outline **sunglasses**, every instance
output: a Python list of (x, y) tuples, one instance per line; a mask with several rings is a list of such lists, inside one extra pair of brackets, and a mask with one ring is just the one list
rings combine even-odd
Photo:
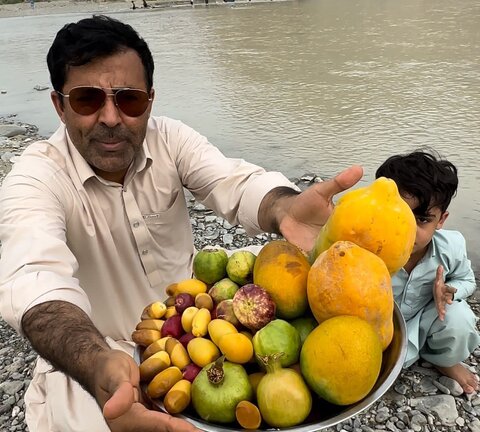
[[(115, 105), (126, 115), (130, 117), (139, 117), (145, 112), (152, 99), (146, 91), (138, 89), (126, 88), (105, 88), (90, 86), (79, 86), (71, 89), (67, 95), (57, 91), (58, 94), (69, 99), (70, 107), (78, 114), (86, 116), (94, 114), (104, 105), (106, 98), (110, 96), (114, 98)], [(106, 89), (112, 92), (107, 94)]]

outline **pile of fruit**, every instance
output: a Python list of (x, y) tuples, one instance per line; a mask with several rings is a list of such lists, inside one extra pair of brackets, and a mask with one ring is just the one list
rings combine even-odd
[(195, 256), (193, 267), (195, 277), (167, 286), (168, 300), (151, 303), (144, 310), (131, 339), (143, 348), (139, 374), (146, 387), (146, 393), (153, 400), (163, 400), (164, 408), (173, 415), (191, 409), (205, 421), (220, 424), (237, 422), (243, 429), (257, 429), (262, 424), (278, 428), (292, 427), (305, 421), (312, 410), (312, 402), (318, 397), (334, 405), (350, 405), (363, 399), (373, 388), (380, 373), (383, 352), (393, 339), (393, 297), (390, 275), (403, 266), (408, 259), (415, 239), (416, 225), (413, 213), (400, 196), (394, 181), (381, 178), (366, 187), (346, 193), (338, 202), (331, 216), (319, 234), (316, 244), (309, 256), (287, 241), (277, 240), (266, 244), (257, 256), (246, 250), (234, 252), (229, 258), (222, 249), (204, 249)]

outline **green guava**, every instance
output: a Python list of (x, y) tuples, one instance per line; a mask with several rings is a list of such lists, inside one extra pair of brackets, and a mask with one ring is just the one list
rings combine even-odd
[(255, 333), (253, 340), (253, 344), (255, 355), (264, 357), (279, 353), (283, 353), (279, 360), (283, 368), (298, 362), (301, 348), (301, 341), (300, 336), (296, 328), (286, 321), (279, 319), (275, 319)]

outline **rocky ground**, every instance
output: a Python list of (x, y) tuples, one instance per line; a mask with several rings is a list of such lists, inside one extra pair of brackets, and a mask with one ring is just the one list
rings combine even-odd
[[(448, 431), (480, 432), (480, 396), (476, 395), (469, 397), (462, 395), (458, 383), (445, 377), (441, 377), (429, 364), (422, 362), (414, 365), (410, 368), (402, 371), (390, 390), (368, 409), (354, 417), (326, 431), (331, 432), (338, 431), (361, 432), (384, 431), (413, 431), (417, 432)], [(0, 319), (0, 431), (26, 431), (23, 396), (28, 385), (36, 356), (27, 341), (19, 337), (4, 321)], [(232, 226), (190, 198), (189, 203), (195, 240), (198, 249), (206, 245), (219, 244), (231, 249), (253, 244), (263, 244), (272, 237), (263, 235), (250, 238), (240, 226)], [(14, 117), (0, 119), (0, 182), (25, 147), (31, 142), (39, 137), (35, 126), (18, 123)], [(467, 367), (478, 373), (479, 369), (480, 348), (466, 361)], [(293, 180), (302, 188), (315, 181), (315, 175), (308, 174)], [(469, 301), (477, 316), (480, 316), (480, 296), (477, 292)]]

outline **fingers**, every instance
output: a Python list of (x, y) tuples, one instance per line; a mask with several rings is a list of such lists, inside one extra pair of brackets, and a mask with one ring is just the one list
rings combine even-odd
[(353, 165), (340, 173), (330, 180), (323, 182), (317, 184), (320, 193), (325, 197), (329, 199), (335, 195), (353, 186), (362, 178), (363, 174), (363, 168), (357, 165)]
[(437, 267), (435, 283), (442, 282), (442, 284), (444, 280), (443, 276), (443, 272), (444, 270), (442, 265), (440, 265)]
[(441, 306), (437, 306), (437, 310), (440, 321), (444, 321), (445, 315), (445, 309), (444, 305), (439, 305)]
[(117, 389), (113, 394), (110, 399), (106, 402), (103, 408), (103, 414), (105, 418), (111, 420), (119, 417), (127, 412), (135, 401), (138, 401), (138, 391), (130, 382), (126, 381), (121, 383)]
[(447, 304), (452, 304), (453, 302), (454, 296), (457, 291), (457, 289), (448, 285), (445, 285), (445, 290), (446, 288), (445, 295), (445, 300)]
[(143, 405), (136, 403), (131, 406), (131, 408), (127, 414), (113, 420), (107, 420), (110, 430), (115, 431), (128, 431), (157, 432), (202, 432), (191, 424), (184, 420), (173, 417), (168, 414), (146, 409)]
[(199, 432), (200, 430), (191, 424), (183, 420), (176, 418), (172, 416), (169, 416), (168, 420), (166, 423), (167, 428), (166, 431), (171, 432)]

